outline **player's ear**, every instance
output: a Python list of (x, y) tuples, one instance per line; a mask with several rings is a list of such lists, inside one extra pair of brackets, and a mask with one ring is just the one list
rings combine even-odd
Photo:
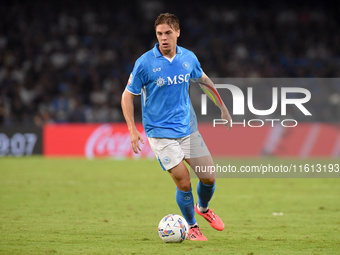
[(175, 32), (177, 32), (177, 37), (181, 36), (180, 35), (180, 29), (179, 29)]

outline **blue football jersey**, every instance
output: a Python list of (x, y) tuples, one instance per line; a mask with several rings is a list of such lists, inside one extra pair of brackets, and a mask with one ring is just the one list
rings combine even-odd
[(157, 42), (154, 48), (142, 55), (136, 62), (127, 84), (126, 89), (131, 93), (137, 95), (141, 94), (143, 126), (148, 137), (169, 138), (178, 138), (186, 136), (197, 130), (197, 121), (191, 105), (189, 94), (189, 87), (190, 79), (196, 79), (202, 77), (203, 73), (199, 62), (194, 53), (180, 46), (176, 46), (177, 53), (171, 61), (163, 56), (159, 50)]

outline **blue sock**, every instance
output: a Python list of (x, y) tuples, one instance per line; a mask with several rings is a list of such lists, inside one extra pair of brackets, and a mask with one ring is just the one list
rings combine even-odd
[(192, 225), (196, 223), (196, 220), (194, 216), (195, 215), (194, 206), (194, 202), (192, 192), (192, 190), (186, 192), (179, 190), (176, 186), (176, 201), (181, 211), (183, 216), (186, 220), (189, 225)]
[(214, 193), (215, 189), (215, 182), (213, 185), (209, 185), (203, 184), (200, 180), (197, 185), (198, 202), (199, 206), (204, 207), (208, 207), (209, 202), (211, 199)]

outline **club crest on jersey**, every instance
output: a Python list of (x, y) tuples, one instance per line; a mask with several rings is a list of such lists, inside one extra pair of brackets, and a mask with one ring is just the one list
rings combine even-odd
[(188, 62), (183, 62), (182, 66), (184, 69), (188, 69), (190, 66)]

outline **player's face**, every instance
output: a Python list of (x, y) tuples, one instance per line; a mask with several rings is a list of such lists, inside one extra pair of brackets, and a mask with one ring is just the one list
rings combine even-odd
[(178, 38), (180, 34), (180, 30), (174, 30), (167, 24), (161, 24), (156, 27), (156, 34), (159, 44), (159, 48), (162, 54), (165, 55), (170, 55), (171, 58), (175, 53), (176, 55), (176, 50), (177, 38)]

